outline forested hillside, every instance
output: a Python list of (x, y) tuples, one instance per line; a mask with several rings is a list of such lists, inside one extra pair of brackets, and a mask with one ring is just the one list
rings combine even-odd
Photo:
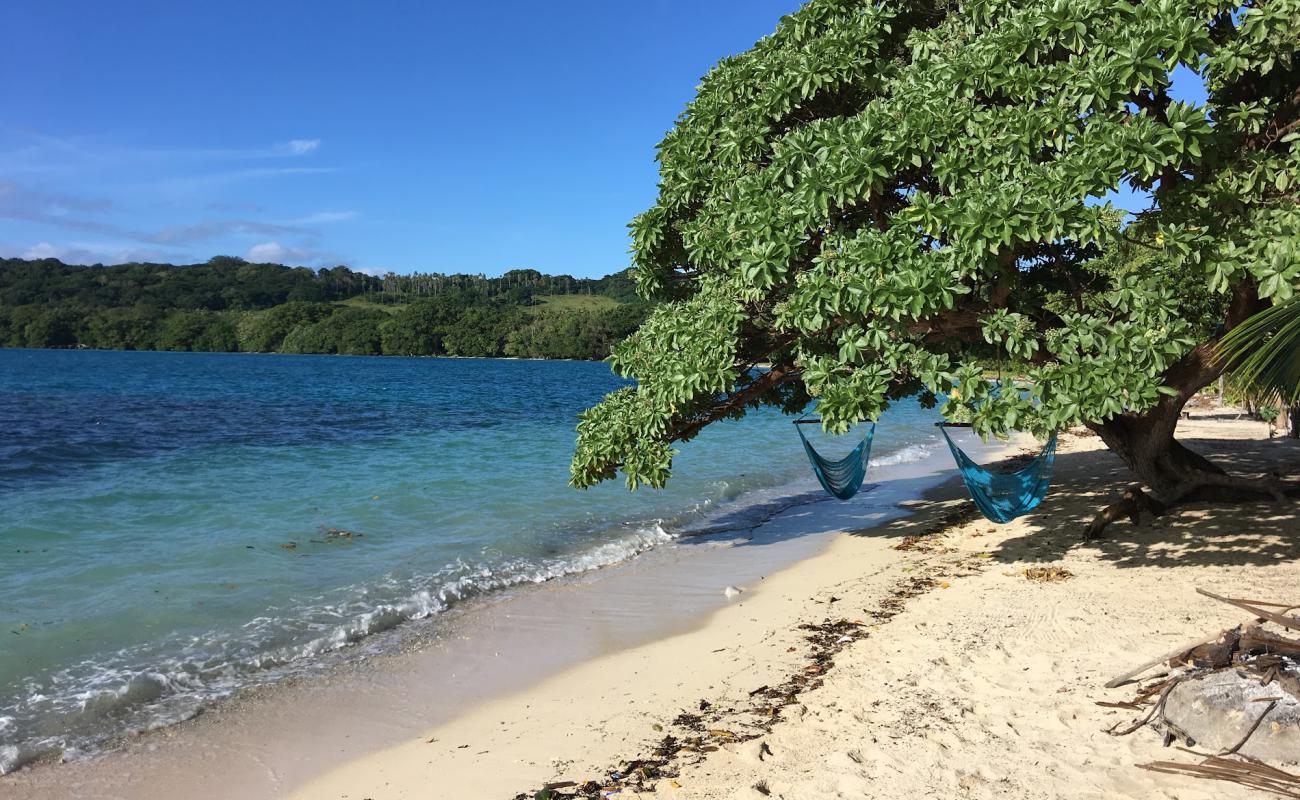
[(597, 279), (545, 275), (534, 270), (514, 270), (501, 276), (424, 274), (372, 276), (341, 267), (317, 270), (273, 264), (256, 264), (224, 255), (198, 265), (128, 264), (113, 266), (73, 266), (54, 260), (0, 259), (0, 347), (85, 347), (107, 349), (411, 355), (506, 356), (544, 358), (604, 358), (611, 344), (632, 332), (647, 313), (625, 272)]

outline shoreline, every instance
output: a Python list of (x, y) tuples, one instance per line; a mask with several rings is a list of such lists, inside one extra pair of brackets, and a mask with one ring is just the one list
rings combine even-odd
[[(596, 796), (691, 798), (967, 796), (974, 797), (1222, 797), (1218, 784), (1141, 770), (1138, 764), (1170, 757), (1153, 731), (1116, 739), (1103, 731), (1130, 713), (1096, 703), (1129, 699), (1130, 690), (1105, 691), (1104, 681), (1155, 651), (1237, 622), (1233, 611), (1195, 594), (1197, 584), (1288, 599), (1300, 580), (1300, 544), (1294, 535), (1294, 511), (1265, 502), (1248, 506), (1189, 506), (1138, 528), (1121, 523), (1101, 542), (1082, 544), (1078, 532), (1126, 479), (1126, 470), (1090, 436), (1063, 436), (1056, 490), (1036, 512), (1001, 527), (973, 514), (960, 490), (945, 503), (951, 482), (923, 502), (927, 509), (868, 531), (838, 535), (824, 551), (769, 577), (758, 591), (715, 613), (701, 628), (584, 663), (523, 692), (486, 703), (401, 745), (344, 763), (295, 791), (294, 800), (397, 799), (430, 795), (530, 798), (546, 786)], [(1183, 422), (1181, 432), (1209, 454), (1243, 467), (1298, 469), (1300, 442), (1268, 439), (1265, 425), (1207, 417)], [(1064, 580), (1034, 581), (1030, 567), (1056, 567)]]
[[(582, 663), (707, 625), (711, 615), (732, 603), (721, 591), (732, 582), (750, 588), (766, 577), (824, 551), (838, 531), (907, 514), (899, 507), (952, 478), (946, 452), (936, 449), (919, 461), (895, 463), (889, 454), (872, 471), (881, 484), (852, 503), (842, 503), (805, 490), (801, 483), (759, 490), (684, 531), (676, 540), (623, 562), (536, 585), (525, 585), (454, 608), (406, 639), (397, 652), (380, 652), (384, 636), (358, 646), (345, 663), (272, 685), (256, 687), (206, 709), (194, 718), (117, 740), (106, 751), (59, 764), (37, 763), (0, 778), (0, 789), (11, 787), (25, 797), (168, 797), (205, 785), (204, 797), (274, 797), (330, 768), (333, 763), (398, 743), (429, 726), (445, 722), (484, 702), (518, 691)], [(329, 731), (330, 745), (313, 740), (320, 731)], [(1003, 444), (981, 445), (985, 453), (998, 451)], [(421, 710), (410, 714), (412, 697)]]
[[(1194, 594), (1196, 586), (1287, 600), (1300, 582), (1300, 544), (1293, 511), (1267, 503), (1245, 506), (1189, 506), (1138, 528), (1121, 521), (1100, 542), (1078, 542), (1085, 522), (1131, 479), (1094, 437), (1063, 436), (1053, 491), (1034, 513), (1002, 527), (978, 518), (950, 466), (923, 491), (893, 498), (892, 513), (860, 523), (818, 514), (856, 503), (789, 507), (753, 532), (759, 541), (656, 549), (625, 564), (517, 594), (412, 652), (361, 660), (348, 674), (296, 684), (145, 737), (103, 758), (0, 777), (0, 787), (20, 797), (292, 797), (296, 800), (393, 800), (439, 796), (530, 798), (545, 786), (608, 785), (627, 797), (693, 798), (963, 796), (986, 798), (1075, 797), (1087, 785), (1100, 797), (1221, 798), (1216, 784), (1143, 771), (1136, 765), (1171, 756), (1150, 730), (1117, 740), (1102, 731), (1130, 713), (1096, 703), (1127, 700), (1132, 692), (1103, 690), (1105, 680), (1169, 646), (1240, 621), (1225, 607)], [(1300, 442), (1268, 438), (1266, 425), (1196, 413), (1178, 431), (1199, 450), (1239, 471), (1300, 468)], [(1033, 565), (1063, 569), (1069, 579), (1041, 584), (1025, 579)], [(729, 601), (718, 590), (734, 581), (746, 591)], [(741, 562), (755, 568), (750, 580), (733, 579)], [(428, 686), (433, 677), (444, 679), (442, 696)], [(460, 675), (438, 673), (454, 663)]]

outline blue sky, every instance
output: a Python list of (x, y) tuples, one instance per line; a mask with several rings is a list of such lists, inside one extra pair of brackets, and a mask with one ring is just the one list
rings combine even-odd
[(516, 267), (597, 277), (627, 266), (627, 221), (655, 200), (654, 147), (692, 96), (699, 78), (721, 57), (744, 50), (800, 4), (797, 0), (674, 0), (464, 3), (424, 2), (119, 2), (4, 2), (0, 16), (6, 42), (0, 58), (0, 256), (60, 257), (75, 264), (145, 259), (189, 263), (222, 254), (313, 266), (342, 263), (369, 271), (502, 272)]

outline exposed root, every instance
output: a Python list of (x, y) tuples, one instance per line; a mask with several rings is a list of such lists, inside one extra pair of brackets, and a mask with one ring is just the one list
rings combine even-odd
[(1189, 495), (1208, 487), (1231, 490), (1226, 502), (1241, 502), (1268, 497), (1277, 502), (1285, 502), (1287, 497), (1281, 482), (1273, 477), (1254, 478), (1225, 474), (1207, 473), (1198, 475), (1195, 482), (1195, 488), (1187, 493)]
[(1107, 526), (1118, 519), (1126, 517), (1135, 525), (1140, 524), (1140, 516), (1143, 511), (1154, 517), (1162, 516), (1169, 509), (1166, 505), (1147, 495), (1139, 484), (1133, 484), (1126, 489), (1120, 500), (1108, 506), (1097, 514), (1084, 533), (1084, 541), (1089, 541), (1099, 537)]
[(1162, 516), (1175, 506), (1193, 502), (1230, 503), (1257, 502), (1267, 500), (1281, 503), (1300, 495), (1300, 485), (1287, 483), (1274, 476), (1251, 477), (1201, 471), (1173, 495), (1173, 499), (1163, 502), (1147, 494), (1139, 483), (1130, 485), (1118, 501), (1106, 507), (1096, 515), (1084, 532), (1083, 539), (1089, 541), (1099, 537), (1109, 524), (1125, 517), (1135, 525), (1140, 524), (1141, 514), (1146, 513), (1153, 517)]

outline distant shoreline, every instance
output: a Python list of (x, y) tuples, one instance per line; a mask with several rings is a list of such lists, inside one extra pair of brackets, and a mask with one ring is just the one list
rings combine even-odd
[(290, 353), (271, 351), (214, 351), (150, 350), (103, 348), (84, 346), (69, 346), (34, 348), (30, 347), (4, 347), (0, 346), (0, 350), (40, 352), (48, 351), (59, 352), (147, 353), (160, 353), (198, 355), (275, 356), (294, 357), (395, 358), (422, 359), (473, 360), (549, 362), (581, 362), (592, 363), (604, 360), (592, 358), (502, 356), (475, 356), (440, 354), (434, 355), (360, 354), (325, 353)]

